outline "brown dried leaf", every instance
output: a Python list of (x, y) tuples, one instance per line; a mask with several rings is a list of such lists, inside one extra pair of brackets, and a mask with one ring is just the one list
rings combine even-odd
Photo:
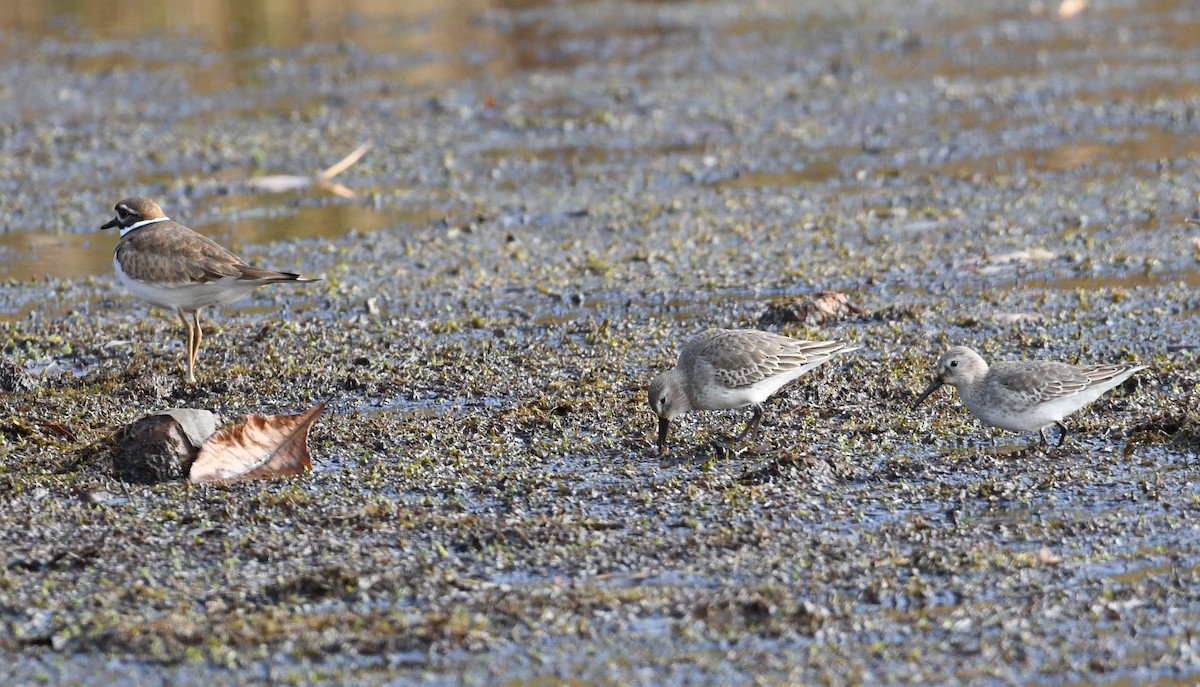
[(239, 423), (219, 430), (203, 444), (190, 472), (190, 480), (198, 483), (222, 481), (229, 482), (253, 479), (267, 479), (301, 474), (312, 466), (307, 444), (309, 429), (326, 405), (322, 402), (299, 414), (269, 416), (247, 415)]

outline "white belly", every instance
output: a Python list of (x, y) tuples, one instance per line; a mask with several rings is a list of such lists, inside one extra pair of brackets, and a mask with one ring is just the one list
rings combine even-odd
[(254, 289), (256, 285), (242, 282), (233, 277), (227, 277), (216, 281), (201, 283), (158, 284), (133, 279), (124, 272), (114, 256), (114, 267), (121, 281), (129, 292), (139, 299), (162, 308), (192, 310), (230, 302), (243, 296)]
[(971, 412), (986, 424), (1010, 431), (1036, 431), (1057, 422), (1097, 400), (1103, 393), (1123, 380), (1117, 380), (1116, 383), (1094, 386), (1075, 394), (1032, 405), (1023, 404), (1024, 398), (993, 397), (985, 399), (963, 396), (963, 401)]
[(700, 410), (713, 410), (739, 408), (762, 403), (781, 388), (826, 360), (822, 358), (820, 362), (802, 366), (786, 372), (765, 378), (749, 386), (736, 388), (726, 387), (715, 379), (710, 368), (703, 363), (697, 365), (698, 380), (693, 385), (693, 397), (691, 401), (693, 408)]

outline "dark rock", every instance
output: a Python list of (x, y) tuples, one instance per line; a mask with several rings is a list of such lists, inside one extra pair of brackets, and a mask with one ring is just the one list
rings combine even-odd
[(145, 417), (119, 430), (113, 438), (109, 469), (111, 476), (130, 482), (150, 484), (185, 479), (203, 441), (216, 430), (217, 417), (208, 410), (173, 409), (162, 413)]

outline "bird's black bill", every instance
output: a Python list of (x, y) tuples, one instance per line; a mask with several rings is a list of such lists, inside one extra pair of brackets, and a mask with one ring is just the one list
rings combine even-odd
[(104, 230), (112, 228), (120, 227), (120, 222), (119, 217), (114, 217), (113, 219), (98, 228), (101, 230)]
[(667, 443), (669, 424), (670, 421), (664, 417), (660, 417), (658, 421), (658, 437), (657, 444), (660, 455), (667, 453)]
[(933, 380), (910, 407), (914, 409), (918, 406), (929, 396), (935, 391), (944, 385), (944, 381), (939, 377)]

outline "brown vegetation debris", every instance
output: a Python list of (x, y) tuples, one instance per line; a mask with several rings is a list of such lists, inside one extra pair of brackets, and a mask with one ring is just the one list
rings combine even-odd
[(794, 322), (805, 323), (811, 318), (817, 326), (843, 319), (851, 314), (861, 315), (867, 313), (865, 309), (851, 302), (845, 294), (831, 290), (822, 290), (811, 298), (788, 300), (781, 300), (770, 303), (758, 322), (759, 326), (768, 325), (776, 326)]

